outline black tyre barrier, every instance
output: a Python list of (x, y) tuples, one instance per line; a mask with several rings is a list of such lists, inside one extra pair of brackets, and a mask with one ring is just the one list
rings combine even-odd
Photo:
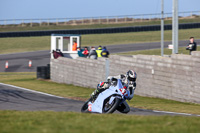
[[(0, 32), (0, 38), (5, 37), (21, 37), (38, 36), (49, 36), (52, 34), (96, 34), (113, 33), (118, 33), (133, 32), (150, 31), (159, 31), (161, 26), (159, 25), (151, 25), (147, 26), (141, 26), (127, 27), (109, 28), (91, 29), (84, 29), (66, 30), (57, 30), (39, 31), (32, 31), (14, 32)], [(179, 29), (185, 29), (200, 28), (200, 23), (188, 23), (184, 24), (179, 24)], [(170, 30), (172, 29), (172, 25), (170, 24), (166, 25), (164, 27), (165, 30)]]
[(37, 79), (50, 79), (50, 64), (46, 65), (48, 66), (41, 66), (37, 67)]

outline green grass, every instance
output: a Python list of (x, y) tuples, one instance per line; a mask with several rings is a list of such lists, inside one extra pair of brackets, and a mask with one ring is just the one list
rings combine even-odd
[(31, 51), (46, 50), (50, 50), (50, 37), (48, 36), (44, 36), (46, 37), (21, 37), (5, 38), (0, 38), (0, 54), (10, 53), (23, 52)]
[(105, 115), (101, 114), (86, 114), (67, 112), (34, 112), (12, 111), (0, 111), (0, 132), (3, 133), (123, 133), (128, 133), (132, 132), (139, 133), (192, 133), (198, 133), (200, 129), (199, 123), (200, 119), (199, 117), (192, 117), (170, 116), (141, 116), (129, 115), (109, 114)]
[[(150, 49), (152, 50), (148, 50), (134, 51), (122, 53), (116, 53), (113, 55), (136, 55), (140, 54), (145, 55), (161, 55), (161, 50), (159, 49)], [(185, 49), (187, 48), (185, 47), (179, 47), (179, 54), (184, 54), (189, 55), (189, 51)], [(172, 50), (167, 48), (165, 48), (164, 51), (164, 55), (171, 55), (172, 54)], [(198, 46), (197, 49), (197, 51), (200, 51), (200, 46)]]
[[(98, 34), (86, 35), (82, 35), (82, 46), (96, 46), (100, 45), (105, 46), (105, 45), (124, 44), (138, 43), (151, 42), (159, 42), (160, 40), (160, 31), (151, 31), (147, 32), (137, 32), (125, 33), (105, 34)], [(32, 37), (4, 38), (0, 38), (0, 54), (11, 53), (22, 52), (31, 51), (46, 50), (50, 50), (50, 36), (44, 36), (42, 37)], [(193, 29), (179, 30), (179, 40), (189, 40), (187, 39), (191, 36), (197, 37), (194, 39), (199, 39), (199, 36), (200, 28), (196, 29)], [(165, 41), (169, 41), (172, 39), (171, 30), (167, 31), (165, 31)]]
[[(35, 73), (0, 73), (0, 82), (1, 82), (18, 86), (30, 89), (39, 91), (56, 95), (69, 98), (75, 99), (84, 100), (88, 99), (90, 94), (95, 90), (71, 85), (61, 84), (49, 81), (39, 80), (36, 79)], [(187, 103), (179, 102), (171, 100), (159, 99), (160, 98), (143, 97), (135, 95), (133, 99), (129, 102), (128, 103), (130, 106), (135, 107), (146, 109), (160, 110), (165, 111), (179, 112), (186, 113), (199, 114), (200, 106), (199, 104)]]
[[(54, 25), (46, 26), (48, 25), (36, 26), (30, 27), (30, 25), (28, 26), (23, 26), (23, 27), (19, 25), (17, 26), (12, 25), (10, 26), (1, 26), (0, 28), (0, 32), (20, 31), (32, 31), (49, 30), (55, 30), (72, 29), (79, 29), (102, 28), (120, 27), (129, 27), (134, 26), (151, 25), (158, 25), (160, 24), (160, 20), (150, 20), (152, 21), (147, 21), (139, 22), (115, 24), (114, 23), (110, 24), (99, 24), (81, 25), (57, 25), (59, 26)], [(195, 23), (200, 22), (200, 17), (195, 17), (197, 18), (180, 19), (179, 18), (179, 23)], [(171, 24), (172, 22), (172, 20), (165, 20), (165, 24)]]

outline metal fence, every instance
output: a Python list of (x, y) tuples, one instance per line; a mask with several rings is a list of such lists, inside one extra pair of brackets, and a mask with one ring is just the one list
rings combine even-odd
[[(45, 18), (37, 19), (4, 19), (0, 20), (0, 25), (3, 26), (31, 26), (29, 27), (37, 26), (41, 26), (46, 25), (44, 26), (57, 25), (82, 25), (101, 24), (110, 24), (117, 23), (115, 24), (122, 23), (126, 23), (143, 22), (147, 22), (160, 20), (161, 16), (160, 12), (156, 14), (143, 14), (131, 15), (113, 16), (109, 16), (91, 17), (73, 18), (53, 18), (43, 19)], [(200, 15), (200, 11), (189, 11), (187, 12), (179, 12), (179, 18), (190, 18), (199, 17)], [(164, 15), (164, 19), (167, 20), (171, 20), (172, 18), (172, 13), (165, 13)]]

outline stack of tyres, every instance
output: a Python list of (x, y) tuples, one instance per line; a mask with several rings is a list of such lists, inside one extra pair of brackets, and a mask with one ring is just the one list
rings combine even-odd
[(50, 64), (47, 64), (47, 73), (46, 78), (49, 79), (50, 79)]
[(46, 66), (41, 66), (37, 67), (37, 79), (50, 79), (50, 65), (49, 64)]

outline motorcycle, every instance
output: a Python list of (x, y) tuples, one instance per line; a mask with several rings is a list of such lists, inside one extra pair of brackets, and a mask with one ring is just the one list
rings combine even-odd
[(112, 81), (112, 83), (110, 87), (102, 92), (94, 99), (91, 97), (85, 102), (81, 109), (81, 112), (86, 113), (112, 113), (117, 110), (117, 109), (127, 98), (130, 94), (131, 93), (124, 88), (120, 79), (116, 79), (115, 81)]

